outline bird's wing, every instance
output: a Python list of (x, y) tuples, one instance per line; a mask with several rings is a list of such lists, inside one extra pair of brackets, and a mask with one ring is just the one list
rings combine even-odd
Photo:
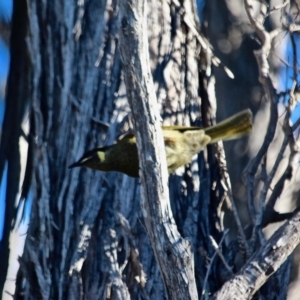
[[(166, 145), (172, 148), (175, 148), (176, 136), (178, 140), (178, 137), (176, 133), (177, 131), (182, 132), (179, 130), (175, 130), (174, 126), (165, 126), (167, 127), (162, 127), (163, 131), (164, 141)], [(120, 141), (128, 142), (129, 141), (135, 142), (136, 140), (135, 135), (132, 133), (128, 133), (125, 135), (123, 135)], [(191, 127), (185, 127), (187, 129)], [(182, 127), (180, 126), (179, 126), (177, 127)]]
[(176, 131), (183, 132), (189, 130), (197, 130), (202, 129), (204, 128), (193, 126), (185, 126), (177, 125), (174, 125), (170, 126), (163, 126), (162, 129), (165, 130), (172, 131)]

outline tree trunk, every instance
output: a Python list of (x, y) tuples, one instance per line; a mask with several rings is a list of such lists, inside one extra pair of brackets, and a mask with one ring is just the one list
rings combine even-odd
[[(208, 297), (235, 280), (234, 274), (243, 266), (245, 270), (253, 261), (247, 259), (257, 251), (255, 258), (260, 258), (261, 250), (273, 246), (264, 245), (261, 232), (264, 219), (256, 210), (247, 228), (242, 227), (233, 201), (222, 143), (210, 146), (193, 159), (192, 163), (169, 177), (169, 199), (164, 184), (157, 179), (166, 176), (162, 167), (152, 176), (145, 171), (145, 160), (142, 164), (141, 179), (134, 179), (119, 173), (96, 172), (89, 169), (68, 169), (69, 165), (78, 159), (88, 149), (112, 144), (119, 136), (133, 127), (137, 132), (140, 153), (150, 137), (149, 130), (158, 131), (151, 122), (145, 136), (141, 137), (142, 126), (151, 114), (138, 116), (135, 109), (141, 100), (156, 99), (164, 125), (170, 124), (208, 126), (214, 123), (217, 108), (215, 90), (220, 98), (222, 89), (216, 89), (215, 74), (232, 74), (218, 60), (204, 35), (217, 20), (209, 19), (209, 2), (204, 10), (207, 22), (200, 26), (194, 0), (170, 1), (149, 0), (147, 4), (147, 25), (150, 62), (147, 58), (144, 39), (144, 52), (119, 32), (131, 22), (146, 22), (143, 18), (124, 19), (119, 13), (126, 14), (119, 1), (48, 1), (19, 0), (14, 7), (13, 24), (25, 19), (18, 34), (12, 30), (11, 38), (23, 43), (21, 62), (11, 65), (7, 97), (8, 106), (19, 105), (23, 114), (17, 116), (20, 123), (27, 110), (30, 117), (29, 151), (25, 185), (27, 193), (30, 185), (33, 194), (32, 209), (23, 256), (19, 259), (20, 267), (17, 277), (15, 299), (166, 299), (174, 299), (188, 290), (192, 298)], [(251, 297), (285, 260), (277, 279), (289, 278), (290, 262), (287, 258), (299, 241), (297, 226), (299, 219), (297, 213), (293, 220), (293, 244), (288, 244), (280, 260), (251, 286)], [(123, 69), (120, 52), (125, 65), (127, 57), (144, 57), (145, 70), (151, 70), (154, 84), (144, 98), (131, 86), (132, 80), (139, 79), (138, 84), (143, 84), (145, 78), (151, 80), (148, 72), (141, 74), (130, 73), (137, 66), (134, 60)], [(272, 112), (276, 111), (278, 99), (268, 75), (261, 78), (254, 70), (258, 65), (253, 61), (251, 87), (264, 86)], [(16, 141), (22, 133), (17, 122), (16, 139), (9, 145), (9, 130), (0, 147), (0, 172), (3, 172), (5, 159), (10, 159), (17, 164), (18, 146)], [(15, 219), (14, 204), (18, 188), (12, 178), (14, 193), (6, 196), (10, 208), (6, 229), (6, 244), (1, 240), (1, 251), (9, 250), (8, 240), (11, 221)], [(223, 223), (224, 213), (233, 217), (236, 231), (230, 231), (230, 243)], [(223, 98), (222, 114), (231, 114), (248, 105), (227, 105)], [(166, 223), (149, 218), (146, 212), (159, 212), (162, 206), (165, 210), (162, 214), (166, 219)], [(154, 185), (164, 187), (155, 194), (146, 195), (151, 188), (151, 179)], [(259, 291), (263, 298), (268, 294), (273, 283)], [(7, 130), (13, 110), (6, 109)], [(165, 248), (159, 249), (160, 243), (173, 234)], [(152, 148), (154, 142), (146, 150), (159, 155), (157, 147)], [(234, 177), (235, 185), (241, 176), (242, 166)], [(163, 201), (150, 202), (158, 198), (163, 189)], [(130, 96), (131, 110), (127, 102), (126, 89)], [(231, 92), (230, 87), (222, 86), (227, 94)], [(233, 193), (240, 195), (236, 184)], [(269, 211), (273, 219), (274, 204)], [(12, 61), (19, 56), (12, 52)], [(176, 268), (178, 273), (167, 274)], [(270, 121), (270, 132), (275, 128)], [(19, 75), (13, 83), (13, 74)], [(140, 189), (143, 196), (141, 209)], [(178, 254), (178, 249), (184, 253), (183, 257)], [(216, 298), (224, 294), (221, 289)], [(230, 163), (240, 165), (240, 160)], [(250, 202), (250, 208), (254, 206), (254, 201)], [(249, 48), (248, 56), (253, 55)], [(165, 233), (171, 228), (170, 235)]]

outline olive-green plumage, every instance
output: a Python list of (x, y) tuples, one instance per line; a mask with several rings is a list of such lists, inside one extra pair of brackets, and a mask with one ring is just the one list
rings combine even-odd
[[(228, 140), (237, 138), (250, 133), (252, 129), (252, 115), (250, 110), (245, 110), (227, 119), (216, 125), (204, 129), (198, 127), (176, 126), (166, 126), (162, 127), (165, 144), (167, 163), (169, 173), (173, 172), (179, 167), (189, 163), (194, 155), (203, 150), (207, 144), (214, 143), (221, 140)], [(69, 167), (70, 168), (81, 166), (103, 171), (116, 171), (124, 173), (132, 177), (139, 177), (139, 167), (138, 154), (136, 144), (136, 137), (132, 134), (128, 134), (116, 143), (110, 146), (93, 149), (85, 153), (81, 159)]]

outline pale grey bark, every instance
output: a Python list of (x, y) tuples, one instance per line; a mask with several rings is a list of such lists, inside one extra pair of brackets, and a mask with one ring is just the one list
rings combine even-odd
[[(273, 191), (261, 198), (271, 201), (263, 207), (265, 214), (259, 211), (252, 216), (254, 220), (246, 229), (239, 225), (240, 210), (235, 210), (234, 227), (239, 227), (239, 238), (230, 230), (231, 242), (223, 242), (216, 253), (216, 244), (225, 239), (224, 213), (231, 218), (231, 212), (224, 209), (225, 205), (233, 207), (235, 198), (246, 198), (244, 193), (231, 193), (222, 144), (210, 146), (186, 167), (169, 178), (170, 206), (166, 185), (166, 171), (163, 163), (153, 168), (146, 156), (141, 171), (142, 195), (148, 194), (156, 201), (162, 193), (162, 203), (144, 201), (141, 210), (139, 181), (117, 173), (105, 173), (82, 169), (67, 170), (68, 165), (78, 159), (85, 150), (100, 145), (109, 145), (130, 127), (130, 109), (127, 102), (124, 77), (128, 88), (133, 87), (132, 83), (146, 85), (150, 83), (137, 76), (142, 74), (150, 81), (149, 66), (133, 74), (130, 63), (122, 73), (119, 42), (126, 57), (138, 55), (140, 49), (133, 44), (122, 47), (129, 39), (119, 41), (119, 28), (129, 26), (133, 19), (121, 24), (119, 1), (46, 1), (20, 0), (14, 7), (24, 19), (14, 18), (15, 27), (21, 19), (25, 26), (18, 33), (16, 43), (24, 43), (19, 58), (22, 64), (11, 64), (17, 79), (10, 81), (8, 120), (14, 118), (14, 106), (30, 112), (31, 133), (28, 140), (34, 148), (33, 156), (29, 156), (29, 168), (33, 173), (32, 189), (33, 201), (30, 225), (17, 279), (15, 299), (159, 299), (181, 297), (185, 289), (192, 299), (196, 294), (209, 297), (222, 287), (231, 275), (252, 264), (243, 259), (252, 253), (259, 253), (251, 259), (265, 259), (270, 256), (262, 250), (272, 246), (263, 242), (262, 227), (275, 220), (283, 220), (291, 215), (276, 214), (274, 208), (277, 200), (286, 188), (288, 179), (295, 176), (296, 146), (291, 134), (296, 128), (285, 123), (284, 133), (289, 136), (288, 143), (291, 153), (286, 153), (289, 161), (278, 183), (264, 168), (264, 159), (260, 162), (262, 173), (268, 175), (267, 179), (254, 177), (254, 184), (259, 191), (261, 179), (268, 191), (268, 181), (275, 185)], [(209, 31), (212, 25), (222, 25), (216, 11), (201, 30), (194, 1), (165, 1), (149, 0), (147, 17), (148, 33), (135, 42), (144, 47), (148, 38), (150, 57), (149, 61), (155, 89), (129, 91), (133, 106), (133, 121), (136, 129), (143, 130), (140, 122), (147, 121), (147, 115), (136, 115), (135, 111), (142, 102), (137, 95), (144, 91), (152, 100), (156, 97), (164, 124), (176, 124), (210, 126), (217, 110), (231, 114), (242, 107), (232, 93), (233, 88), (215, 79), (214, 74), (231, 74), (219, 61), (202, 31)], [(252, 295), (279, 265), (284, 264), (265, 284), (259, 291), (261, 299), (285, 299), (290, 269), (290, 260), (286, 258), (298, 241), (298, 232), (284, 232), (290, 228), (296, 229), (296, 223), (288, 223), (280, 232), (293, 237), (274, 249), (274, 255), (282, 253), (267, 274), (257, 273), (252, 285), (247, 286)], [(235, 90), (248, 95), (258, 84), (255, 62), (246, 66), (238, 57), (231, 63), (247, 71), (242, 84), (235, 84)], [(6, 142), (10, 146), (1, 152), (0, 169), (9, 157), (17, 168), (18, 143), (9, 141), (13, 129), (18, 139), (22, 133), (15, 122), (12, 127), (7, 120)], [(140, 142), (151, 134), (156, 137), (159, 119), (150, 113), (149, 129), (138, 136)], [(140, 145), (152, 158), (163, 151), (144, 141)], [(243, 167), (234, 149), (230, 147), (229, 160), (242, 171)], [(222, 98), (222, 91), (236, 100), (230, 106), (225, 98), (216, 106), (215, 88), (221, 86), (217, 91), (218, 99)], [(220, 10), (223, 3), (210, 0), (206, 9), (213, 3), (215, 8)], [(150, 193), (154, 186), (143, 188), (153, 183), (162, 188)], [(14, 186), (10, 195), (14, 203), (17, 190)], [(235, 287), (230, 281), (224, 285), (234, 291)], [(140, 60), (140, 66), (147, 65), (147, 58)], [(256, 193), (250, 203), (255, 207)], [(275, 100), (270, 91), (268, 99)], [(282, 285), (280, 292), (277, 287), (279, 281)], [(157, 219), (165, 221), (162, 227)], [(254, 54), (247, 48), (249, 57)], [(241, 172), (234, 179), (242, 178)], [(183, 287), (184, 279), (188, 284)]]
[(127, 1), (123, 0), (120, 6), (121, 13), (120, 44), (119, 44), (122, 60), (128, 100), (131, 108), (134, 127), (136, 133), (140, 167), (142, 212), (152, 247), (162, 275), (168, 299), (198, 299), (197, 290), (194, 275), (194, 260), (191, 243), (180, 235), (174, 220), (170, 204), (168, 185), (167, 187), (168, 176), (163, 137), (160, 125), (158, 106), (151, 74), (148, 50), (147, 21), (147, 6), (146, 1)]
[[(297, 212), (285, 225), (281, 227), (253, 257), (243, 267), (234, 277), (225, 283), (222, 287), (212, 298), (216, 300), (239, 299), (251, 299), (253, 296), (260, 288), (281, 266), (283, 262), (288, 262), (288, 268), (290, 268), (290, 263), (287, 261), (295, 248), (300, 242), (300, 231), (299, 227), (300, 221), (300, 212)], [(280, 287), (276, 288), (277, 289), (283, 288), (288, 283), (288, 276), (282, 278)], [(274, 293), (268, 296), (274, 300), (274, 296), (279, 299), (284, 296), (279, 292), (276, 297)], [(289, 275), (289, 270), (282, 270), (282, 275)]]

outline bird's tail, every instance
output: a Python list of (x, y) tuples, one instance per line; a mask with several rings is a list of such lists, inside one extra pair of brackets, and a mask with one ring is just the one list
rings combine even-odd
[(240, 112), (221, 122), (216, 125), (210, 126), (212, 127), (205, 128), (205, 134), (211, 137), (210, 143), (214, 143), (223, 140), (228, 140), (235, 139), (242, 136), (246, 135), (250, 133), (252, 129), (252, 112), (248, 109)]

